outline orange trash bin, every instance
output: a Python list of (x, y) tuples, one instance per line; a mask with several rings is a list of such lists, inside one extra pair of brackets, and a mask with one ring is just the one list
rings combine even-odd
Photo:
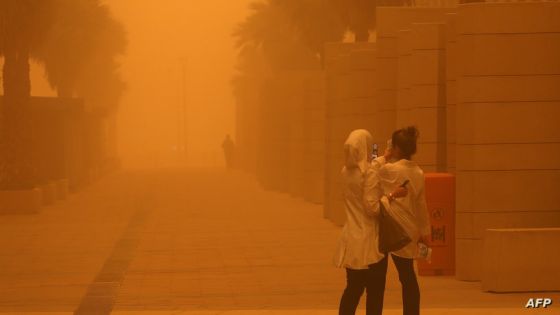
[(425, 173), (425, 179), (426, 183), (425, 187), (427, 207), (430, 217), (431, 231), (431, 235), (425, 240), (428, 246), (432, 248), (431, 264), (423, 260), (418, 260), (418, 274), (424, 276), (447, 275), (455, 275), (455, 175), (448, 173)]

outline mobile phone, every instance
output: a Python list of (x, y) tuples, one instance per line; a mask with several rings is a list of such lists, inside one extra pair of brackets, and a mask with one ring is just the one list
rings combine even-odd
[(399, 186), (405, 188), (406, 186), (409, 182), (408, 178), (407, 180), (404, 181), (403, 184), (402, 184)]
[(377, 143), (374, 143), (372, 149), (372, 155), (371, 153), (372, 159), (376, 159), (378, 156), (378, 147)]

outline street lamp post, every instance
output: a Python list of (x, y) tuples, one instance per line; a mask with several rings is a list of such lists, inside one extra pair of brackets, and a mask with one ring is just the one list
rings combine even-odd
[(177, 122), (178, 120), (177, 137), (177, 146), (179, 157), (182, 161), (182, 163), (186, 164), (188, 155), (188, 128), (187, 105), (187, 93), (186, 84), (187, 58), (182, 58), (179, 60), (181, 68), (181, 99), (178, 110), (178, 115)]

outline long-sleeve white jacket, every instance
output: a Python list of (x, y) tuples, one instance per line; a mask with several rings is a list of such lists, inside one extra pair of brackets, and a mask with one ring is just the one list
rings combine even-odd
[[(430, 234), (430, 224), (425, 195), (425, 181), (423, 172), (416, 162), (403, 159), (393, 163), (385, 163), (385, 159), (382, 157), (373, 161), (370, 170), (366, 175), (366, 180), (364, 186), (364, 197), (367, 213), (372, 216), (376, 216), (379, 212), (379, 203), (382, 202), (387, 210), (404, 228), (412, 239), (411, 243), (402, 249), (393, 253), (398, 256), (408, 258), (413, 258), (417, 256), (418, 250), (417, 242), (421, 236), (425, 236)], [(398, 187), (403, 184), (406, 180), (410, 180), (407, 186), (408, 192), (407, 197), (399, 198), (390, 203), (386, 197)]]

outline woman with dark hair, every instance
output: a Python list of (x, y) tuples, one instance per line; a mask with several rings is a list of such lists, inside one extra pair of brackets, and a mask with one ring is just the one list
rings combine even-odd
[[(418, 315), (420, 307), (420, 294), (418, 282), (414, 269), (414, 258), (419, 257), (418, 244), (422, 239), (430, 234), (430, 226), (425, 197), (425, 184), (423, 172), (416, 162), (412, 161), (412, 157), (416, 152), (419, 133), (416, 127), (411, 126), (395, 131), (392, 135), (392, 147), (385, 157), (390, 159), (392, 163), (386, 163), (379, 168), (378, 175), (378, 182), (373, 182), (366, 186), (365, 196), (370, 208), (378, 208), (378, 195), (382, 196), (380, 200), (389, 214), (399, 222), (412, 240), (407, 246), (390, 254), (397, 269), (402, 287), (403, 315)], [(405, 196), (397, 199), (393, 192), (405, 182), (409, 193)]]
[[(381, 315), (385, 285), (385, 276), (387, 264), (386, 255), (378, 251), (378, 222), (375, 211), (370, 207), (366, 210), (366, 202), (364, 198), (364, 188), (367, 183), (377, 178), (378, 163), (372, 163), (372, 157), (370, 153), (373, 146), (372, 135), (366, 130), (361, 129), (352, 131), (344, 145), (344, 166), (341, 172), (341, 181), (345, 208), (347, 220), (342, 232), (334, 258), (334, 264), (338, 267), (346, 269), (347, 284), (341, 299), (339, 310), (339, 315), (354, 315), (364, 290), (367, 290), (366, 315)], [(397, 187), (390, 193), (395, 197), (405, 196), (407, 192), (405, 188)], [(379, 207), (377, 202), (377, 213)]]

